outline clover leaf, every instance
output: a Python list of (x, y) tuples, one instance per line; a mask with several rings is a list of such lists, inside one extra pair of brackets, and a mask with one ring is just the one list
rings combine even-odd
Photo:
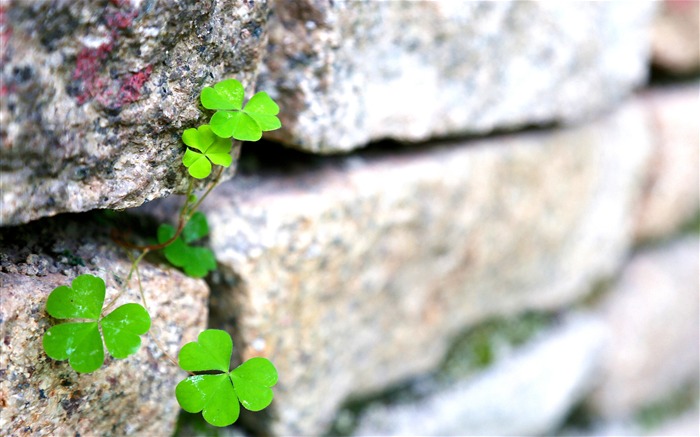
[(182, 137), (183, 142), (189, 147), (186, 151), (183, 157), (183, 163), (193, 177), (199, 179), (205, 178), (211, 174), (212, 167), (211, 163), (227, 167), (231, 166), (232, 159), (230, 152), (232, 145), (231, 141), (225, 138), (215, 135), (209, 125), (201, 125), (197, 129), (191, 128), (184, 131)]
[[(101, 367), (104, 361), (104, 348), (103, 341), (113, 358), (124, 358), (137, 352), (141, 344), (141, 336), (150, 329), (151, 320), (146, 310), (139, 304), (131, 303), (120, 306), (106, 316), (101, 318), (101, 313), (105, 297), (105, 283), (101, 278), (87, 274), (76, 277), (70, 286), (60, 286), (54, 289), (47, 299), (46, 308), (50, 315), (58, 319), (77, 319), (82, 320), (53, 326), (43, 336), (43, 347), (48, 356), (59, 361), (68, 359), (71, 367), (79, 373), (90, 373)], [(102, 337), (99, 330), (100, 324), (102, 329)]]
[(240, 412), (239, 402), (249, 411), (259, 411), (270, 405), (274, 395), (271, 387), (277, 383), (278, 375), (274, 366), (267, 358), (257, 357), (250, 359), (231, 371), (229, 370), (233, 344), (230, 336), (226, 331), (210, 329), (200, 333), (196, 342), (191, 342), (182, 347), (178, 357), (179, 367), (189, 372), (207, 372), (188, 377), (176, 386), (176, 397), (183, 410), (192, 413), (201, 412), (205, 420), (212, 425), (221, 427), (230, 425), (237, 420)]
[(204, 87), (200, 96), (202, 104), (205, 108), (217, 111), (210, 120), (211, 129), (216, 135), (225, 138), (233, 138), (243, 141), (258, 141), (262, 136), (262, 132), (274, 130), (281, 128), (281, 123), (278, 117), (279, 107), (266, 92), (257, 92), (243, 108), (244, 92), (242, 84), (233, 78), (218, 83), (212, 87)]
[[(206, 276), (210, 270), (216, 270), (216, 261), (213, 252), (207, 248), (188, 245), (189, 244), (208, 235), (209, 230), (206, 218), (201, 212), (195, 212), (183, 229), (181, 235), (174, 241), (163, 249), (164, 254), (167, 260), (172, 264), (183, 269), (186, 274), (191, 277), (198, 278)], [(175, 228), (166, 224), (162, 224), (158, 229), (157, 237), (160, 244), (164, 243), (171, 239), (176, 233)]]

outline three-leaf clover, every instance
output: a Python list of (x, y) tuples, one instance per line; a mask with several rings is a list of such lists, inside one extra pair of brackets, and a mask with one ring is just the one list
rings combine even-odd
[(211, 87), (204, 87), (200, 96), (202, 104), (205, 108), (217, 111), (210, 120), (211, 129), (216, 135), (226, 138), (232, 137), (242, 141), (258, 141), (262, 136), (262, 132), (274, 130), (281, 128), (281, 123), (278, 117), (279, 107), (266, 92), (257, 92), (243, 108), (244, 89), (241, 83), (233, 78), (218, 83)]
[(259, 411), (270, 405), (274, 395), (271, 387), (277, 383), (278, 375), (274, 365), (265, 358), (259, 357), (251, 358), (230, 372), (230, 363), (233, 345), (230, 335), (226, 331), (210, 329), (200, 333), (196, 342), (191, 342), (182, 347), (178, 357), (179, 366), (187, 372), (207, 372), (188, 377), (176, 386), (176, 398), (183, 409), (193, 414), (201, 411), (205, 420), (212, 425), (221, 427), (230, 425), (236, 421), (240, 412), (239, 401), (249, 411)]
[(201, 125), (197, 129), (191, 128), (185, 130), (182, 135), (182, 139), (185, 144), (190, 147), (186, 151), (183, 157), (183, 163), (193, 177), (199, 179), (205, 178), (211, 174), (212, 164), (222, 165), (224, 167), (229, 167), (233, 161), (230, 152), (232, 145), (231, 140), (215, 135), (209, 125)]
[[(216, 260), (212, 251), (207, 248), (194, 246), (190, 246), (189, 244), (208, 235), (209, 230), (205, 215), (200, 212), (196, 212), (192, 216), (176, 240), (162, 250), (166, 258), (171, 264), (184, 269), (185, 274), (191, 277), (198, 278), (206, 276), (210, 270), (216, 270)], [(164, 243), (171, 239), (176, 233), (176, 229), (172, 226), (165, 224), (161, 224), (158, 229), (157, 237), (160, 244)]]
[(100, 368), (104, 361), (104, 347), (99, 328), (100, 324), (107, 349), (114, 358), (124, 358), (137, 352), (141, 344), (141, 336), (149, 330), (151, 321), (147, 312), (141, 305), (134, 303), (125, 304), (117, 308), (105, 317), (101, 317), (105, 296), (105, 283), (101, 278), (87, 274), (76, 277), (70, 286), (60, 286), (54, 289), (47, 300), (46, 307), (48, 313), (56, 319), (75, 319), (82, 320), (53, 326), (43, 336), (43, 347), (49, 357), (59, 361), (68, 359), (71, 367), (79, 373), (90, 373)]

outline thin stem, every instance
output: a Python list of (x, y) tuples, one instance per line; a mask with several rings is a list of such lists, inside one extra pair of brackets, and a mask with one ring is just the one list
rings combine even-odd
[(172, 237), (163, 243), (142, 246), (133, 244), (120, 238), (115, 229), (112, 233), (112, 239), (119, 245), (125, 248), (129, 249), (154, 251), (162, 249), (173, 243), (181, 234), (186, 224), (199, 207), (203, 201), (218, 183), (222, 174), (223, 167), (219, 167), (217, 174), (214, 179), (210, 182), (209, 186), (203, 196), (198, 199), (194, 206), (188, 209), (189, 201), (189, 197), (192, 193), (193, 187), (192, 179), (189, 180), (188, 189), (186, 195), (186, 200), (180, 212), (177, 229)]
[(138, 265), (145, 256), (149, 251), (148, 249), (144, 249), (140, 255), (135, 259), (131, 253), (127, 252), (127, 254), (132, 262), (131, 267), (124, 284), (121, 290), (112, 299), (108, 305), (103, 309), (103, 313), (107, 312), (127, 290), (128, 286), (133, 275), (134, 271), (138, 271)]
[[(149, 335), (152, 340), (157, 347), (170, 362), (177, 367), (179, 367), (177, 361), (168, 353), (163, 345), (153, 333), (149, 329)], [(141, 278), (140, 271), (137, 267), (136, 272), (136, 276), (139, 290), (145, 309), (150, 312), (148, 306), (144, 291), (143, 290)]]

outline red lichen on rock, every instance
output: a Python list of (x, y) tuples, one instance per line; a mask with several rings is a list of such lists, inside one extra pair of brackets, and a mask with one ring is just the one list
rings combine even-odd
[(119, 105), (121, 105), (135, 102), (140, 97), (143, 86), (146, 83), (150, 76), (152, 71), (152, 66), (149, 66), (138, 72), (133, 74), (125, 80), (123, 81), (119, 91), (118, 100)]
[(80, 105), (99, 94), (106, 86), (105, 81), (99, 77), (99, 73), (102, 69), (102, 65), (108, 55), (113, 49), (113, 44), (111, 42), (103, 44), (96, 48), (83, 48), (76, 58), (76, 65), (72, 79), (80, 82), (80, 92), (75, 96)]
[(106, 15), (105, 18), (107, 25), (113, 32), (117, 30), (122, 30), (132, 25), (134, 19), (138, 14), (138, 12), (133, 10), (125, 12), (120, 11)]

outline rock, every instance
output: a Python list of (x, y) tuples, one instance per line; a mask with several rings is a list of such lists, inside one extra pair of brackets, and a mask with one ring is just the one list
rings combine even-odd
[(181, 131), (207, 121), (206, 115), (197, 108), (200, 89), (223, 78), (235, 77), (247, 84), (252, 83), (266, 43), (265, 25), (268, 9), (264, 2), (213, 1), (187, 2), (119, 0), (37, 2), (25, 1), (3, 2), (0, 11), (2, 54), (0, 113), (1, 123), (0, 188), (1, 193), (0, 225), (17, 224), (66, 211), (84, 211), (96, 208), (127, 208), (137, 206), (148, 200), (186, 189), (186, 172), (181, 163), (184, 146), (180, 140)]
[[(62, 217), (50, 220), (42, 220), (23, 227), (3, 229), (0, 235), (2, 254), (0, 261), (0, 329), (3, 341), (0, 357), (0, 430), (9, 435), (168, 435), (172, 433), (180, 409), (174, 395), (175, 386), (186, 374), (173, 365), (154, 342), (152, 335), (157, 338), (170, 355), (176, 357), (182, 344), (196, 339), (198, 333), (206, 327), (208, 288), (202, 280), (191, 279), (176, 271), (146, 262), (142, 263), (140, 270), (152, 320), (151, 334), (142, 337), (142, 346), (137, 354), (122, 360), (108, 358), (103, 368), (91, 374), (78, 374), (69, 367), (67, 361), (57, 362), (47, 357), (42, 348), (42, 336), (53, 322), (45, 312), (45, 300), (55, 287), (69, 284), (77, 275), (87, 273), (96, 275), (107, 281), (107, 303), (127, 276), (130, 263), (123, 252), (94, 223), (77, 217), (71, 218)], [(132, 280), (132, 286), (120, 301), (140, 302), (138, 289)]]
[(647, 434), (651, 436), (691, 436), (700, 435), (700, 415), (697, 407), (677, 418), (672, 419), (658, 428), (652, 433)]
[(491, 316), (515, 314), (530, 309), (552, 309), (568, 305), (589, 291), (593, 283), (615, 272), (629, 246), (639, 183), (651, 146), (642, 108), (632, 103), (615, 114), (579, 128), (501, 136), (488, 139), (445, 143), (429, 148), (409, 148), (327, 160), (301, 169), (288, 165), (252, 176), (240, 177), (215, 189), (203, 207), (209, 219), (211, 245), (220, 264), (211, 305), (213, 326), (228, 326), (246, 358), (255, 355), (267, 356), (277, 365), (280, 377), (273, 406), (272, 434), (314, 435), (325, 430), (339, 405), (349, 396), (376, 392), (401, 380), (436, 368), (454, 334)]
[(499, 363), (470, 380), (463, 381), (411, 404), (375, 407), (362, 417), (354, 435), (360, 436), (379, 435), (419, 435), (434, 436), (457, 435), (550, 435), (562, 421), (569, 410), (582, 396), (599, 364), (599, 358), (606, 336), (604, 325), (595, 319), (588, 317), (571, 318), (567, 323), (518, 351), (509, 359)]
[(676, 74), (687, 74), (700, 71), (700, 3), (693, 0), (668, 0), (663, 2), (660, 13), (655, 17), (653, 25), (652, 42), (653, 64), (669, 73)]
[(644, 94), (642, 99), (649, 111), (650, 122), (655, 136), (654, 147), (650, 159), (647, 179), (644, 183), (645, 195), (640, 207), (639, 218), (637, 225), (637, 238), (643, 240), (663, 237), (671, 233), (693, 217), (700, 208), (700, 172), (698, 164), (700, 160), (700, 139), (697, 134), (700, 130), (700, 84), (696, 83), (691, 85), (659, 88)]
[(275, 3), (270, 17), (268, 50), (258, 78), (258, 88), (268, 90), (281, 106), (283, 129), (271, 133), (269, 137), (308, 151), (327, 154), (349, 151), (377, 139), (390, 138), (406, 141), (422, 141), (434, 137), (474, 134), (534, 125), (578, 121), (610, 108), (645, 80), (648, 64), (650, 31), (654, 3), (602, 2), (581, 4), (516, 2), (321, 2), (302, 0)]
[(600, 305), (600, 312), (613, 333), (604, 357), (604, 366), (599, 388), (593, 394), (589, 403), (594, 412), (606, 418), (628, 417), (640, 408), (668, 395), (690, 381), (697, 386), (697, 379), (700, 372), (700, 337), (697, 329), (700, 324), (700, 292), (698, 282), (700, 275), (700, 238), (689, 237), (662, 248), (645, 251), (634, 256), (622, 273), (620, 281)]

